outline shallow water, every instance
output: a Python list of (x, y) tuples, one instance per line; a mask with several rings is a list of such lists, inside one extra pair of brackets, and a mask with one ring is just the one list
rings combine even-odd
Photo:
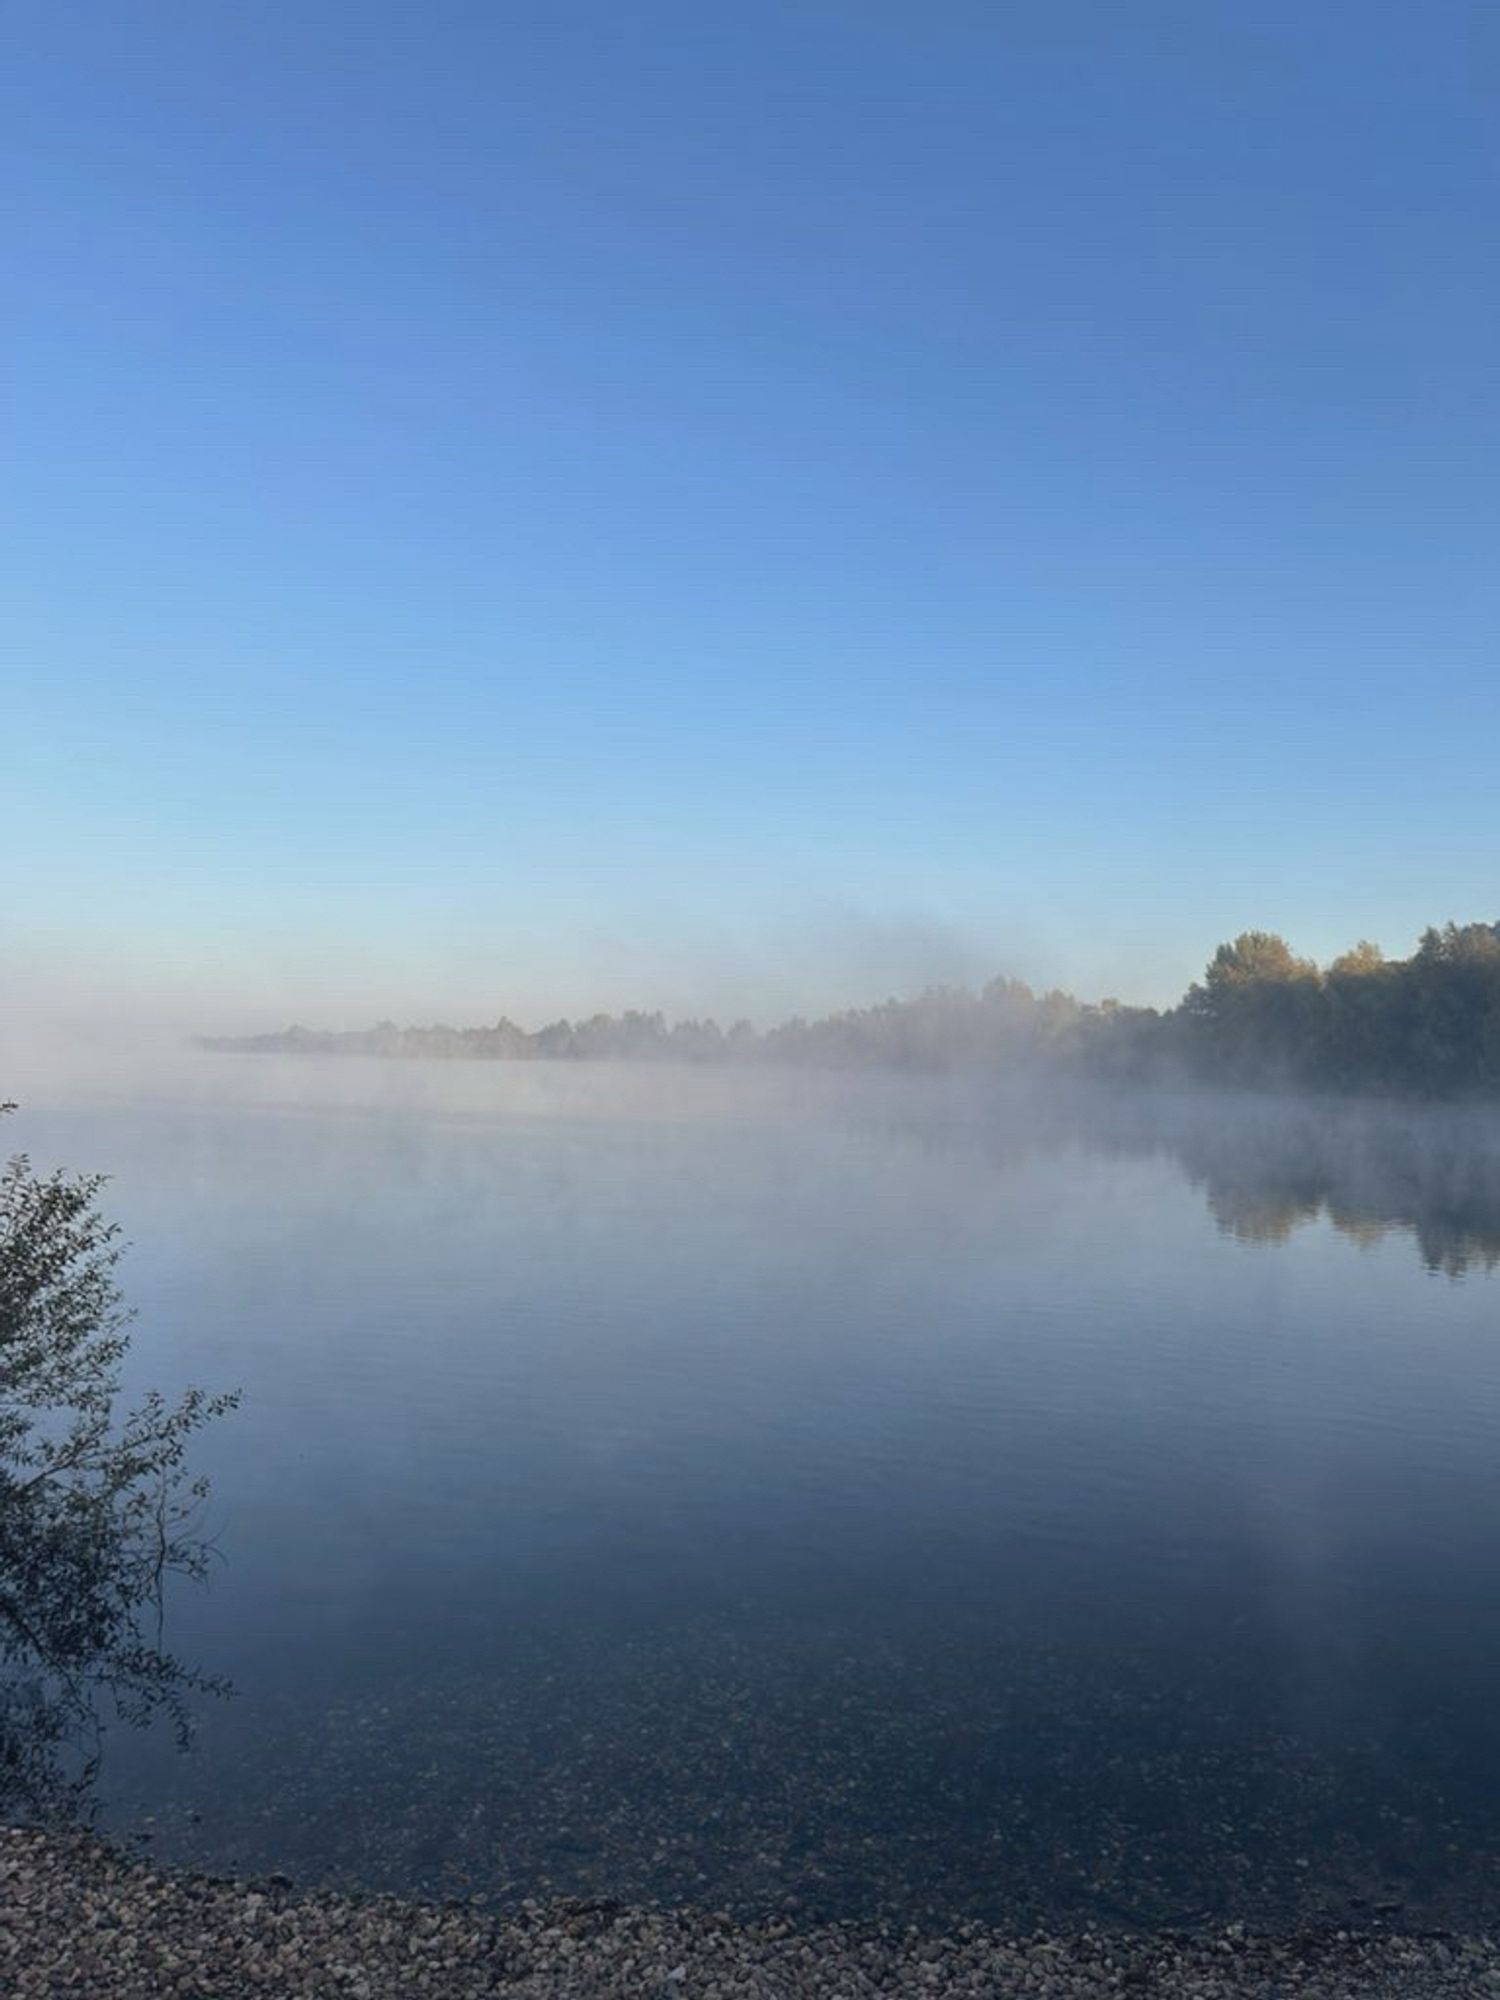
[(101, 1785), (103, 1822), (177, 1863), (497, 1899), (556, 1892), (935, 1920), (1193, 1922), (1207, 1915), (1478, 1918), (1500, 1915), (1500, 1592), (1499, 1119), (1202, 1100), (1050, 1102), (971, 1083), (620, 1069), (201, 1057), (138, 1091), (33, 1092), (7, 1137), (37, 1158), (113, 1174), (106, 1204), (128, 1231), (133, 1383), (241, 1385), (244, 1405), (199, 1441), (222, 1561), (207, 1592), (176, 1593), (169, 1642), (237, 1684), (233, 1700), (204, 1704), (197, 1748), (183, 1758), (160, 1732), (112, 1736)]

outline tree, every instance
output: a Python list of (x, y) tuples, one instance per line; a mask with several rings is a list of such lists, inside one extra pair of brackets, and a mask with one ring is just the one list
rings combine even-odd
[(1369, 940), (1361, 939), (1351, 948), (1334, 959), (1328, 969), (1329, 975), (1350, 978), (1377, 976), (1386, 968), (1386, 961), (1381, 946)]
[(175, 1404), (152, 1392), (135, 1409), (119, 1411), (119, 1368), (128, 1346), (129, 1318), (113, 1275), (121, 1253), (118, 1227), (103, 1220), (96, 1203), (104, 1176), (36, 1175), (25, 1155), (16, 1155), (0, 1173), (0, 1800), (34, 1811), (77, 1802), (95, 1775), (105, 1730), (112, 1719), (139, 1725), (163, 1713), (184, 1737), (189, 1727), (188, 1696), (224, 1685), (178, 1662), (163, 1645), (163, 1592), (170, 1574), (202, 1575), (211, 1551), (198, 1529), (207, 1486), (184, 1469), (191, 1434), (239, 1400), (190, 1388)]
[(1400, 1087), (1407, 1079), (1402, 964), (1387, 961), (1378, 945), (1363, 939), (1331, 962), (1325, 978), (1328, 1012), (1328, 1032), (1323, 1081), (1342, 1090)]
[(1252, 931), (1242, 933), (1231, 942), (1220, 944), (1206, 970), (1205, 985), (1210, 995), (1221, 995), (1262, 982), (1286, 981), (1317, 977), (1313, 961), (1298, 958), (1284, 939), (1275, 933)]
[(1459, 926), (1451, 923), (1425, 931), (1405, 971), (1411, 1022), (1410, 1059), (1414, 1077), (1423, 1087), (1445, 1094), (1474, 1089), (1493, 1091), (1500, 1087), (1500, 925), (1482, 922)]
[(1321, 1069), (1326, 1022), (1322, 981), (1315, 963), (1297, 957), (1279, 934), (1252, 931), (1218, 947), (1202, 982), (1191, 986), (1180, 1010), (1189, 1033), (1189, 1056), (1219, 1078), (1241, 1082), (1290, 1083), (1313, 1080)]

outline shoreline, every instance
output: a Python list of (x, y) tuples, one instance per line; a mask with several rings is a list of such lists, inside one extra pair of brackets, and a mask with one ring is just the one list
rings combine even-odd
[(716, 1911), (563, 1900), (497, 1915), (465, 1902), (424, 1903), (300, 1889), (287, 1878), (235, 1879), (161, 1870), (82, 1831), (0, 1828), (0, 1988), (16, 2000), (75, 1993), (85, 2000), (320, 2000), (542, 2000), (542, 1996), (579, 1995), (581, 2000), (692, 2000), (860, 2000), (860, 1996), (1030, 1996), (1030, 2000), (1096, 2000), (1135, 1993), (1174, 2000), (1479, 2000), (1500, 1994), (1500, 1941), (1487, 1935), (1312, 1926), (1279, 1933), (1233, 1924), (1204, 1931), (1025, 1933), (968, 1922), (936, 1935), (894, 1925), (834, 1923), (802, 1927), (777, 1916), (744, 1923)]

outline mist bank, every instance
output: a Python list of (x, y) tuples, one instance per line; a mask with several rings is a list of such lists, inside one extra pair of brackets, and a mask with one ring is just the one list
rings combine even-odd
[(504, 1016), (490, 1027), (400, 1026), (390, 1020), (356, 1032), (295, 1027), (256, 1036), (197, 1038), (197, 1047), (216, 1052), (478, 1060), (725, 1062), (935, 1071), (1020, 1069), (1126, 1082), (1189, 1083), (1439, 1097), (1500, 1093), (1500, 922), (1430, 927), (1407, 959), (1390, 959), (1365, 940), (1324, 967), (1300, 956), (1275, 932), (1247, 932), (1220, 946), (1177, 1006), (1163, 1010), (1104, 1000), (1086, 1003), (1059, 989), (1038, 993), (1024, 982), (999, 977), (978, 990), (932, 987), (918, 996), (808, 1020), (797, 1016), (763, 1032), (744, 1019), (726, 1029), (710, 1018), (670, 1022), (658, 1011), (555, 1021), (530, 1032)]

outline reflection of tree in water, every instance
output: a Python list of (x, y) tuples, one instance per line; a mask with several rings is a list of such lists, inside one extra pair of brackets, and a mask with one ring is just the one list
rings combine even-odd
[(97, 1213), (98, 1178), (38, 1177), (20, 1156), (0, 1172), (0, 1810), (13, 1816), (78, 1807), (92, 1782), (106, 1729), (113, 1721), (137, 1726), (160, 1716), (185, 1735), (191, 1694), (222, 1685), (175, 1660), (162, 1643), (163, 1592), (170, 1576), (202, 1574), (209, 1548), (195, 1527), (206, 1488), (183, 1471), (190, 1434), (234, 1401), (191, 1390), (174, 1406), (153, 1394), (128, 1413), (117, 1411), (118, 1370), (127, 1345), (127, 1320), (114, 1279), (118, 1234)]
[(1129, 1158), (1154, 1155), (1174, 1162), (1204, 1192), (1209, 1210), (1224, 1233), (1247, 1243), (1277, 1246), (1320, 1219), (1361, 1249), (1371, 1247), (1393, 1231), (1411, 1234), (1427, 1269), (1456, 1278), (1500, 1269), (1500, 1109), (1492, 1105), (1446, 1106), (1207, 1089), (1041, 1087), (999, 1089), (991, 1096), (936, 1093), (882, 1103), (882, 1130), (903, 1132), (927, 1149), (971, 1148), (994, 1169), (1009, 1169), (1035, 1153), (1076, 1146), (1090, 1153)]
[(1319, 1106), (1287, 1101), (1270, 1107), (1226, 1098), (1210, 1107), (1168, 1102), (1154, 1117), (1159, 1137), (1206, 1192), (1209, 1206), (1220, 1227), (1242, 1241), (1275, 1244), (1322, 1217), (1360, 1247), (1368, 1247), (1393, 1230), (1411, 1231), (1427, 1268), (1454, 1277), (1500, 1265), (1500, 1126), (1489, 1113), (1411, 1112), (1400, 1108)]

